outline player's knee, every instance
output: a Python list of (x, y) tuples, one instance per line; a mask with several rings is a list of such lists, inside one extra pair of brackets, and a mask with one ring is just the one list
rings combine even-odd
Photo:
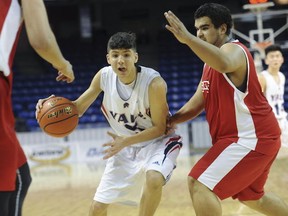
[(32, 180), (31, 176), (29, 175), (27, 178), (23, 179), (22, 183), (22, 187), (23, 191), (26, 191), (27, 192), (31, 184)]
[(32, 178), (30, 172), (28, 173), (24, 176), (23, 176), (22, 180), (23, 186), (27, 187), (25, 188), (29, 188), (29, 187), (32, 181)]
[(156, 171), (151, 171), (153, 170), (146, 172), (146, 184), (148, 188), (154, 190), (161, 189), (164, 184), (164, 179), (163, 175), (160, 172)]
[(262, 203), (262, 198), (261, 198), (257, 200), (252, 200), (242, 201), (240, 200), (241, 203), (251, 208), (256, 208), (261, 207)]
[(21, 184), (22, 195), (24, 195), (25, 196), (27, 192), (29, 187), (30, 187), (32, 180), (32, 179), (29, 167), (27, 163), (25, 164), (21, 167), (19, 169), (19, 173), (20, 175), (18, 177), (18, 181), (17, 181), (20, 187)]
[(90, 212), (89, 216), (100, 215), (104, 214), (107, 210), (108, 206), (109, 205), (95, 201), (93, 201), (90, 208)]
[(210, 190), (204, 185), (195, 179), (190, 176), (189, 175), (187, 180), (188, 184), (188, 187), (191, 194), (200, 193), (210, 192)]
[(190, 176), (188, 176), (187, 181), (189, 190), (191, 191), (189, 192), (193, 191), (193, 188), (194, 190), (196, 180)]

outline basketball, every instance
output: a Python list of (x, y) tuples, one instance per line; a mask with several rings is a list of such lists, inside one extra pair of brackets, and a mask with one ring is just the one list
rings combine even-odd
[(79, 121), (78, 112), (76, 107), (70, 100), (63, 97), (53, 97), (44, 102), (43, 106), (38, 114), (37, 118), (40, 128), (47, 134), (54, 137), (64, 137), (70, 134), (77, 126)]

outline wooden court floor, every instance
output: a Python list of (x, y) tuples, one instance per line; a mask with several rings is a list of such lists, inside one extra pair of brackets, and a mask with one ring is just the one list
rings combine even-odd
[[(60, 164), (36, 166), (31, 167), (33, 181), (23, 208), (23, 216), (88, 216), (89, 207), (104, 168), (104, 163), (93, 164), (74, 164), (70, 165)], [(186, 179), (187, 175), (194, 163), (202, 156), (198, 154), (187, 158), (183, 157), (178, 159), (178, 165), (169, 183), (163, 189), (163, 194), (162, 199), (155, 216), (195, 216), (189, 195)], [(288, 202), (288, 154), (285, 153), (274, 162), (266, 187), (266, 191), (275, 193), (284, 199)], [(237, 201), (230, 199), (222, 201), (223, 216), (257, 216), (261, 214), (249, 209), (241, 204)], [(137, 206), (110, 205), (108, 216), (137, 216)]]

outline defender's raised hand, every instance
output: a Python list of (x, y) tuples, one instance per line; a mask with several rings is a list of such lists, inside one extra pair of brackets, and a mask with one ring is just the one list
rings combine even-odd
[(165, 28), (175, 35), (178, 41), (184, 44), (186, 44), (191, 36), (191, 33), (187, 30), (185, 26), (181, 21), (172, 11), (167, 11), (169, 12), (165, 12), (164, 15), (169, 24), (165, 25)]

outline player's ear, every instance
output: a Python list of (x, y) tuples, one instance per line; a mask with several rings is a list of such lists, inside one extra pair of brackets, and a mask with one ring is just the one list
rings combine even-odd
[(227, 30), (227, 25), (226, 24), (222, 24), (220, 27), (220, 31), (224, 34), (226, 34)]
[(110, 58), (109, 54), (106, 55), (107, 63), (110, 64), (112, 64), (110, 62)]
[(139, 57), (137, 52), (135, 52), (135, 62), (133, 63), (137, 63), (138, 61), (138, 59)]

